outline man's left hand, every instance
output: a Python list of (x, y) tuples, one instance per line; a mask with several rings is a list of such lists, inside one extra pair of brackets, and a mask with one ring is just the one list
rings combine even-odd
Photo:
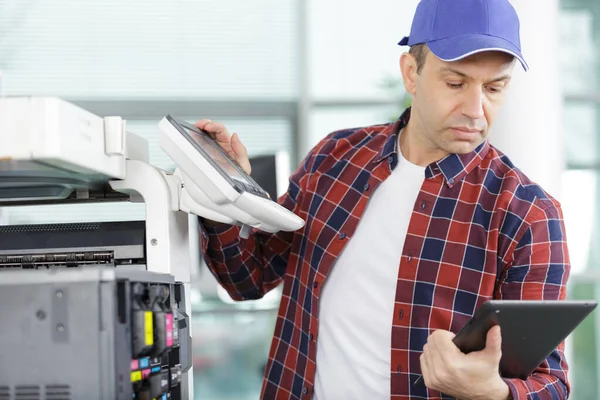
[(499, 373), (499, 365), (501, 357), (501, 334), (499, 326), (495, 326), (488, 331), (486, 341), (486, 348), (480, 351), (465, 354), (453, 343), (454, 333), (442, 330), (437, 330), (430, 335), (424, 347), (420, 362), (425, 385), (429, 388), (460, 399), (478, 400), (483, 399), (490, 400), (494, 399), (503, 400), (510, 399), (510, 392), (508, 386), (502, 379)]

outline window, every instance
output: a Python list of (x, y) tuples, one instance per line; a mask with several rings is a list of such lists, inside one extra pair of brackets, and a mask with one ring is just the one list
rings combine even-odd
[(293, 98), (297, 92), (296, 27), (295, 2), (274, 0), (234, 1), (204, 0), (133, 0), (124, 2), (115, 0), (97, 1), (65, 0), (5, 0), (0, 3), (0, 68), (4, 77), (4, 91), (9, 94), (40, 94), (74, 98), (101, 98), (109, 100), (117, 98), (287, 98)]
[[(559, 83), (565, 92), (564, 111), (565, 147), (569, 169), (563, 174), (564, 198), (563, 203), (573, 269), (569, 290), (569, 297), (575, 299), (598, 299), (600, 283), (600, 206), (599, 198), (600, 168), (600, 12), (599, 3), (594, 0), (561, 0), (560, 31), (561, 44), (559, 56), (562, 79)], [(572, 398), (576, 400), (600, 398), (600, 389), (597, 384), (600, 377), (599, 354), (600, 330), (595, 312), (580, 325), (570, 338), (568, 352), (573, 388)]]

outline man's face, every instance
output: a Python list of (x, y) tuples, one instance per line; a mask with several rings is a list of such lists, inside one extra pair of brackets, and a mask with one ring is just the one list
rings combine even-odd
[(515, 62), (511, 56), (498, 52), (484, 52), (456, 62), (443, 62), (428, 50), (424, 66), (418, 75), (415, 68), (409, 68), (411, 59), (402, 61), (402, 70), (407, 91), (413, 96), (413, 104), (411, 114), (420, 142), (431, 151), (442, 151), (446, 153), (462, 154), (471, 152), (485, 140), (490, 128), (501, 107)]

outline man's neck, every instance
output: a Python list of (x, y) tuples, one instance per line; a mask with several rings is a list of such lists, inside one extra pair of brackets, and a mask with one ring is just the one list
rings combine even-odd
[(418, 124), (414, 122), (415, 120), (414, 116), (412, 117), (399, 135), (399, 148), (404, 158), (413, 164), (425, 167), (434, 162), (442, 159), (448, 155), (448, 153), (436, 147), (426, 137), (419, 129)]

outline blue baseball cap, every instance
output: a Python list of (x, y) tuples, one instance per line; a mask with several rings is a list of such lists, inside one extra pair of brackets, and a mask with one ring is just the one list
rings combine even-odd
[(512, 55), (519, 60), (526, 72), (529, 68), (521, 52), (520, 33), (520, 23), (516, 11), (508, 0), (421, 0), (417, 7), (409, 36), (403, 38), (398, 44), (402, 46), (426, 43), (431, 51), (441, 60), (450, 62), (459, 60), (474, 54), (486, 51), (501, 51)]

